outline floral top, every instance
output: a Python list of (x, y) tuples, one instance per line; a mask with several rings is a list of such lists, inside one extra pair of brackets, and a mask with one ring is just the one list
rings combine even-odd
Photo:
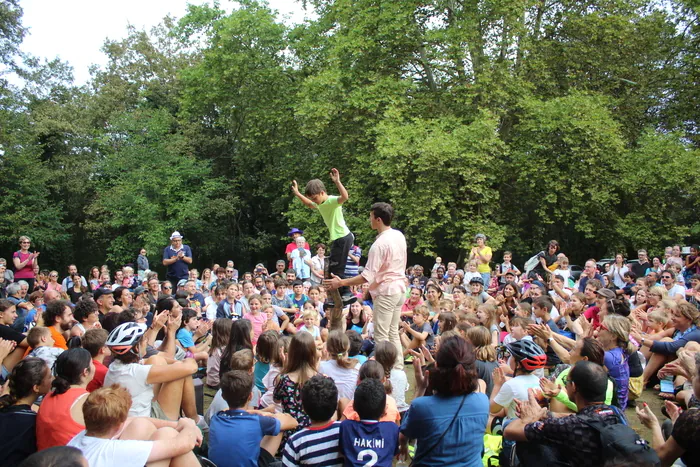
[(306, 427), (310, 426), (311, 422), (310, 418), (303, 409), (301, 398), (301, 386), (297, 383), (291, 380), (287, 374), (281, 374), (275, 387), (273, 395), (274, 401), (279, 403), (283, 412), (289, 414), (297, 420), (299, 426), (294, 430), (288, 430), (284, 432), (283, 440), (280, 444), (281, 448), (285, 446), (287, 438), (296, 432)]

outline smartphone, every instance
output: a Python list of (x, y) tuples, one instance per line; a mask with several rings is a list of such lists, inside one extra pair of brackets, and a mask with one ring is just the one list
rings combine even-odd
[(674, 394), (673, 376), (667, 376), (660, 380), (660, 392)]

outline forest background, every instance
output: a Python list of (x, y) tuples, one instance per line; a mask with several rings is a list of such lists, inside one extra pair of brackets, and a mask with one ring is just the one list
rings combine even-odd
[[(344, 213), (365, 252), (374, 238), (367, 219), (370, 204), (386, 200), (397, 208), (395, 226), (406, 233), (412, 261), (431, 265), (433, 255), (462, 262), (476, 232), (485, 232), (493, 249), (514, 251), (517, 265), (556, 238), (573, 263), (622, 251), (634, 258), (638, 247), (658, 254), (666, 244), (696, 242), (700, 234), (697, 210), (700, 199), (700, 85), (700, 0), (615, 0), (309, 0), (297, 6), (315, 10), (315, 19), (287, 27), (265, 3), (244, 0), (229, 14), (217, 5), (191, 7), (182, 19), (167, 17), (152, 31), (129, 29), (126, 39), (104, 42), (107, 66), (93, 68), (87, 85), (74, 85), (70, 63), (27, 56), (18, 50), (23, 38), (21, 0), (4, 0), (0, 6), (0, 185), (0, 256), (10, 257), (20, 235), (29, 235), (42, 255), (42, 267), (62, 267), (73, 261), (84, 271), (92, 264), (133, 262), (141, 246), (156, 264), (172, 230), (182, 231), (199, 268), (232, 258), (243, 271), (259, 260), (269, 265), (281, 256), (289, 227), (305, 229), (309, 242), (325, 241), (328, 233), (319, 216), (312, 214), (290, 195), (289, 181), (322, 178), (331, 194), (336, 193), (327, 171), (337, 166), (351, 196)], [(23, 77), (24, 86), (11, 85), (6, 78), (11, 71)]]

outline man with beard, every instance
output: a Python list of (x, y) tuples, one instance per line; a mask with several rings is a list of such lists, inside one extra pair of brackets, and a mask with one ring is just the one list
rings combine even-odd
[(69, 331), (74, 320), (73, 316), (73, 312), (68, 301), (64, 300), (55, 300), (48, 303), (45, 311), (43, 315), (44, 324), (49, 330), (54, 341), (54, 347), (60, 348), (64, 350), (68, 349), (66, 340), (64, 336), (64, 332)]

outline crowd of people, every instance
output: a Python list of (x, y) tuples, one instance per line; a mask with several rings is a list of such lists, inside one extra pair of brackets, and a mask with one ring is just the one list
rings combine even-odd
[[(506, 250), (498, 263), (485, 235), (478, 233), (463, 267), (437, 258), (433, 267), (407, 266), (405, 237), (392, 227), (393, 207), (383, 202), (371, 206), (368, 222), (378, 234), (362, 267), (362, 253), (342, 216), (342, 205), (349, 197), (335, 168), (330, 175), (340, 196), (329, 196), (321, 180), (310, 180), (303, 195), (294, 181), (292, 191), (307, 207), (319, 211), (329, 229), (330, 246), (316, 244), (314, 256), (300, 229), (290, 229), (290, 242), (271, 274), (263, 263), (241, 274), (231, 261), (199, 271), (181, 234), (174, 231), (162, 255), (165, 278), (151, 270), (146, 250), (141, 249), (135, 263), (111, 272), (107, 266), (91, 268), (85, 277), (71, 264), (60, 283), (58, 271), (43, 271), (28, 237), (22, 236), (9, 268), (0, 259), (0, 355), (3, 389), (0, 399), (0, 465), (67, 465), (111, 466), (392, 465), (395, 461), (428, 466), (527, 465), (700, 465), (700, 402), (700, 259), (697, 246), (683, 259), (680, 247), (669, 247), (666, 257), (649, 259), (643, 249), (633, 263), (618, 255), (612, 263), (599, 265), (591, 258), (577, 278), (555, 240), (518, 269)], [(195, 381), (198, 377), (216, 393), (206, 413), (197, 413)], [(663, 421), (639, 398), (645, 387), (665, 399)], [(635, 416), (652, 431), (649, 443), (628, 427), (629, 416)], [(333, 325), (332, 313), (342, 308), (340, 326)], [(407, 372), (415, 377), (415, 388), (409, 388)]]

